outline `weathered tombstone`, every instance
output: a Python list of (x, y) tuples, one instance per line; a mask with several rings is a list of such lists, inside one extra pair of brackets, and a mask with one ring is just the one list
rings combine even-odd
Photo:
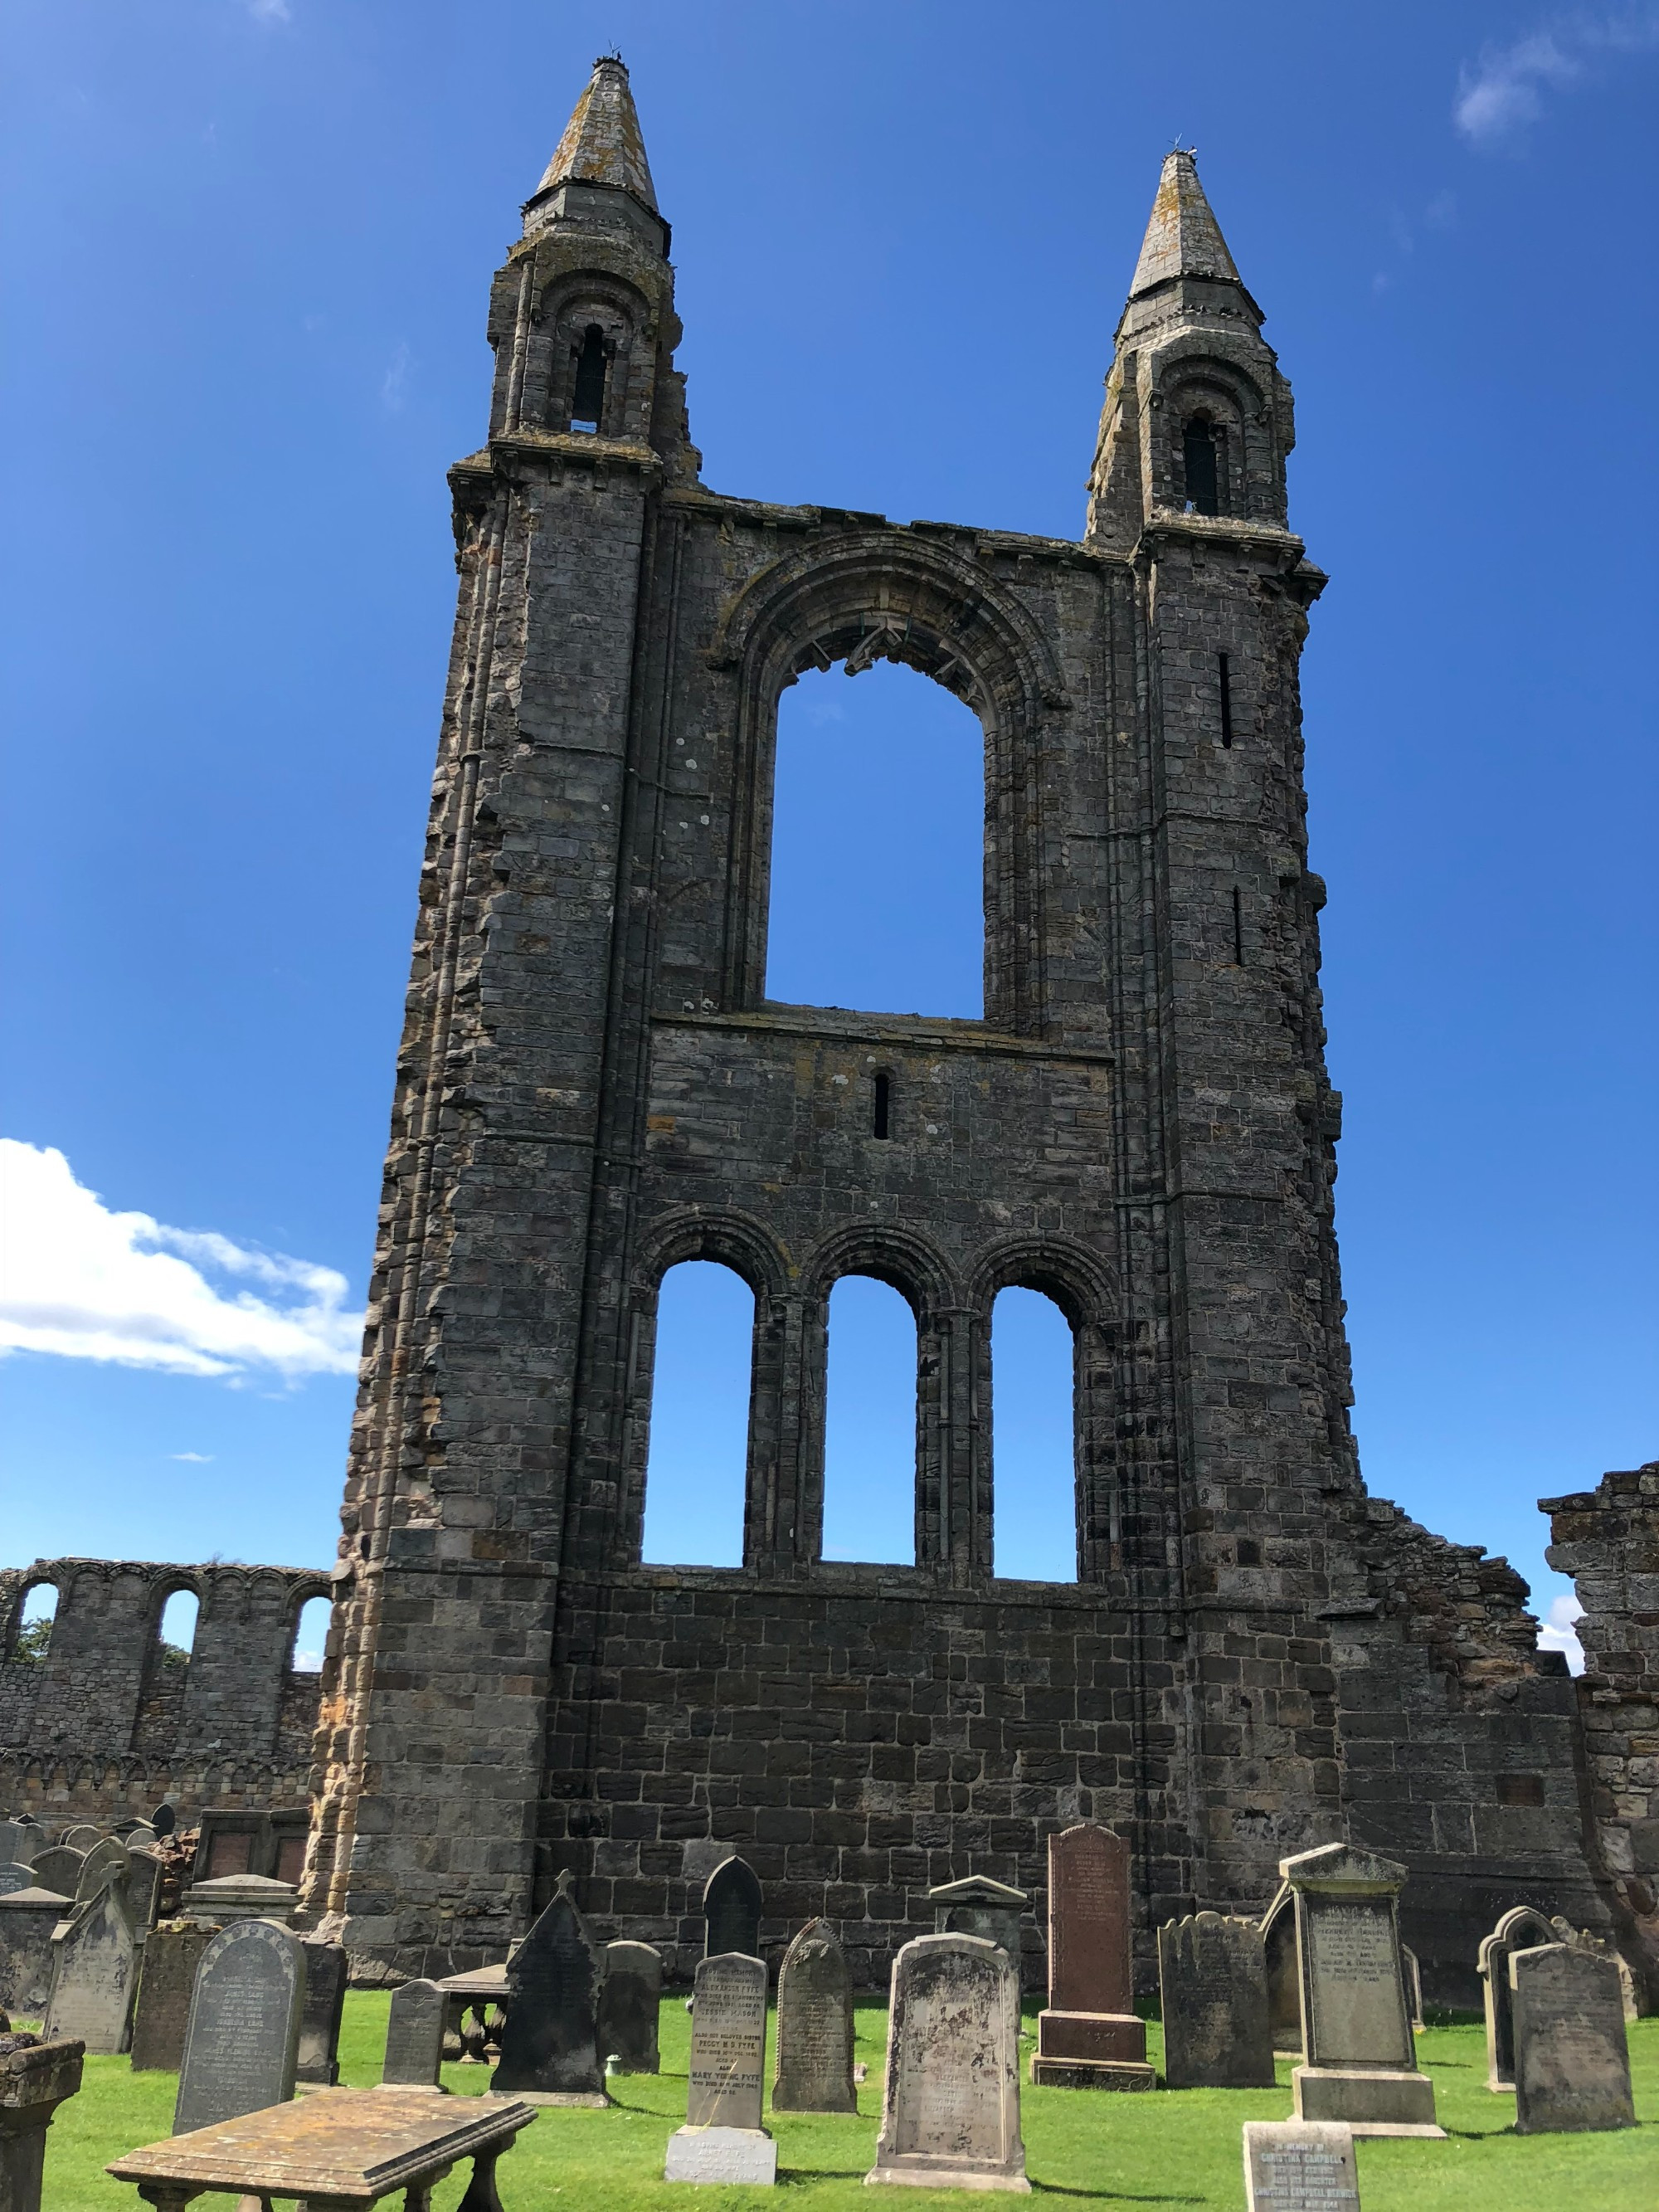
[(1433, 2083), (1417, 2069), (1401, 1959), (1397, 1922), (1398, 1898), (1408, 1870), (1398, 1863), (1339, 1842), (1282, 1860), (1279, 1871), (1295, 1892), (1305, 2058), (1291, 2075), (1297, 2119), (1347, 2124), (1357, 2135), (1444, 2136), (1436, 2123)]
[(156, 1838), (154, 1832), (146, 1821), (135, 1820), (116, 1824), (115, 1833), (130, 1851), (153, 1845)]
[(1292, 2122), (1246, 2122), (1243, 2129), (1247, 2212), (1360, 2212), (1352, 2130), (1344, 2124)]
[(1424, 2032), (1422, 1984), (1419, 1962), (1414, 1950), (1402, 1943), (1401, 1947), (1401, 1958), (1407, 1998), (1408, 2018), (1414, 2036)]
[(1547, 1940), (1562, 1942), (1572, 1948), (1612, 1960), (1620, 1976), (1625, 2018), (1627, 2022), (1640, 2016), (1633, 1972), (1623, 1954), (1590, 1931), (1576, 1929), (1565, 1917), (1555, 1916), (1551, 1919), (1552, 1936)]
[(842, 1949), (827, 1922), (817, 1918), (799, 1930), (790, 1944), (780, 1967), (776, 2012), (775, 2053), (772, 2103), (775, 2110), (855, 2113), (858, 2102), (853, 2080), (854, 2006), (850, 1977)]
[(239, 1920), (212, 1937), (200, 1961), (192, 1991), (173, 2132), (174, 2136), (211, 2126), (293, 2099), (299, 2033), (304, 2001), (306, 1964), (304, 1946), (289, 1930), (268, 1920)]
[(306, 1996), (301, 2017), (295, 2081), (310, 2086), (336, 2086), (338, 2081), (337, 2046), (349, 1973), (349, 1958), (342, 1945), (302, 1938), (306, 1954)]
[(125, 1892), (131, 1867), (130, 1855), (123, 1844), (112, 1838), (104, 1838), (89, 1849), (82, 1863), (76, 1893), (76, 1902), (83, 1902), (98, 1893), (105, 1887), (114, 1886)]
[(1019, 1992), (1018, 1970), (1004, 1948), (970, 1936), (938, 1934), (915, 1939), (902, 1948), (894, 1960), (882, 2120), (870, 2182), (1028, 2192), (1020, 2130), (1018, 2064)]
[(1164, 2079), (1169, 2088), (1274, 2087), (1275, 2079), (1264, 1945), (1261, 1929), (1254, 1922), (1206, 1912), (1167, 1923), (1158, 1932), (1158, 1954), (1164, 2043)]
[(191, 1996), (198, 1965), (216, 1931), (191, 1921), (173, 1921), (151, 1929), (144, 1942), (131, 2038), (132, 2070), (178, 2070), (182, 2063)]
[(597, 2040), (599, 2055), (604, 2065), (615, 2058), (620, 2073), (653, 2074), (659, 2072), (659, 2022), (664, 1968), (661, 1954), (647, 1943), (620, 1940), (605, 1947), (604, 1977), (599, 1997)]
[(1146, 2027), (1133, 2011), (1129, 1907), (1130, 1849), (1126, 1841), (1096, 1824), (1084, 1822), (1048, 1838), (1048, 2002), (1038, 2018), (1038, 2046), (1031, 2065), (1032, 2080), (1039, 2085), (1134, 2090), (1153, 2088), (1157, 2074), (1146, 2060)]
[(81, 2087), (84, 2046), (76, 2040), (37, 2041), (0, 2033), (0, 2212), (40, 2212), (46, 2132), (58, 2107)]
[(85, 1854), (65, 1846), (54, 1845), (37, 1854), (31, 1864), (37, 1887), (55, 1892), (72, 1899), (77, 1895), (79, 1881)]
[(159, 1854), (145, 1847), (131, 1850), (123, 1890), (124, 1901), (136, 1930), (143, 1935), (155, 1921), (161, 1887), (166, 1873), (166, 1864)]
[(115, 2056), (126, 2049), (137, 1973), (138, 1946), (118, 1888), (106, 1885), (92, 1898), (76, 1903), (54, 1932), (52, 1984), (42, 2032), (50, 2039), (70, 2037), (82, 2041), (88, 2053)]
[(0, 2004), (31, 2018), (42, 2014), (50, 1995), (54, 1931), (71, 1906), (70, 1899), (37, 1886), (0, 1895)]
[(45, 1835), (35, 1824), (14, 1820), (0, 1822), (0, 1863), (30, 1865), (35, 1852), (45, 1846)]
[(1621, 1987), (1613, 1960), (1559, 1943), (1512, 1953), (1509, 1963), (1512, 2001), (1517, 2134), (1608, 2130), (1636, 2124)]
[(80, 1823), (66, 1827), (58, 1839), (61, 1844), (88, 1855), (107, 1835), (106, 1830), (94, 1823)]
[(392, 1993), (380, 2087), (432, 2090), (438, 2085), (448, 1998), (435, 1981), (419, 1979), (403, 1984)]
[(263, 1876), (239, 1873), (194, 1884), (185, 1892), (181, 1909), (185, 1916), (227, 1925), (236, 1919), (257, 1917), (286, 1924), (297, 1904), (298, 1892), (293, 1886)]
[(967, 1933), (996, 1943), (1009, 1954), (1018, 1971), (1022, 1965), (1024, 1923), (1030, 1904), (1029, 1893), (984, 1875), (972, 1875), (931, 1888), (925, 1894), (925, 1903), (933, 1910), (934, 1933)]
[(1261, 1922), (1267, 1977), (1270, 2025), (1274, 2051), (1301, 2053), (1302, 2043), (1299, 1966), (1297, 1960), (1294, 1893), (1288, 1883), (1283, 1883)]
[(732, 1953), (703, 1959), (695, 1975), (687, 2122), (669, 2140), (664, 2176), (668, 2182), (739, 2182), (770, 2185), (776, 2180), (776, 2144), (762, 2126), (763, 2077), (768, 1978), (765, 1965), (750, 1954)]
[(176, 1830), (177, 1820), (175, 1808), (168, 1802), (163, 1802), (148, 1816), (148, 1823), (155, 1837), (160, 1838), (172, 1836)]
[(1515, 1951), (1550, 1944), (1558, 1939), (1548, 1918), (1534, 1908), (1521, 1905), (1504, 1913), (1479, 1948), (1478, 1969), (1482, 1982), (1488, 2064), (1488, 2089), (1495, 2093), (1511, 2093), (1514, 2088), (1513, 2039), (1509, 1960)]
[(762, 1894), (758, 1877), (744, 1860), (734, 1855), (725, 1859), (709, 1875), (703, 1892), (702, 1908), (706, 1923), (705, 1957), (738, 1952), (758, 1958)]
[(26, 1865), (15, 1863), (0, 1863), (0, 1895), (10, 1894), (17, 1890), (35, 1887), (33, 1869)]
[(507, 2018), (491, 2089), (539, 2101), (598, 2106), (608, 2104), (603, 2085), (602, 2058), (598, 2050), (596, 2009), (602, 1966), (599, 1948), (591, 1940), (569, 1892), (569, 1876), (562, 1874), (554, 1895), (507, 1964)]

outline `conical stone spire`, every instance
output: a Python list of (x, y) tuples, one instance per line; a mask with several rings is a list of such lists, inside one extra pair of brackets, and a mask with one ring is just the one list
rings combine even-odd
[(1185, 276), (1243, 283), (1200, 182), (1193, 152), (1177, 149), (1165, 156), (1154, 203), (1130, 289), (1132, 300), (1167, 282)]
[(605, 55), (595, 62), (592, 78), (578, 102), (538, 189), (537, 198), (566, 180), (596, 184), (627, 191), (653, 214), (659, 211), (637, 113), (629, 87), (628, 70), (618, 57)]

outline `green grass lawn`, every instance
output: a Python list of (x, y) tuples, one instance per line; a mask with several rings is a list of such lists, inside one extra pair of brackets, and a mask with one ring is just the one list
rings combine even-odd
[[(1659, 2018), (1636, 2023), (1630, 2033), (1641, 2128), (1611, 2135), (1516, 2137), (1513, 2100), (1486, 2091), (1484, 2035), (1477, 2025), (1430, 2028), (1419, 2040), (1419, 2060), (1433, 2075), (1446, 2142), (1362, 2142), (1358, 2154), (1364, 2212), (1656, 2212), (1659, 2205)], [(1023, 2087), (1023, 2126), (1033, 2192), (1109, 2205), (1217, 2208), (1242, 2212), (1241, 2123), (1290, 2117), (1289, 2062), (1282, 2063), (1279, 2090), (1115, 2094)], [(556, 2198), (597, 2212), (624, 2212), (686, 2196), (660, 2179), (666, 2138), (684, 2115), (690, 2023), (679, 1997), (662, 2008), (663, 2074), (617, 2080), (611, 2112), (544, 2111), (501, 2162), (498, 2177), (507, 2212), (547, 2212)], [(132, 2073), (125, 2059), (88, 2059), (82, 2093), (61, 2109), (48, 2141), (45, 2212), (142, 2212), (137, 2193), (102, 2173), (109, 2158), (169, 2134), (176, 2076)], [(780, 2185), (791, 2205), (868, 2212), (873, 2200), (860, 2189), (875, 2148), (886, 2018), (884, 2007), (860, 2007), (857, 2054), (871, 2069), (858, 2117), (769, 2116), (779, 2145)], [(390, 1998), (363, 1990), (348, 1996), (341, 2049), (343, 2079), (353, 2087), (377, 2081)], [(698, 2191), (697, 2212), (758, 2203), (759, 2191), (727, 2186)], [(908, 2190), (890, 2200), (907, 2212), (974, 2201), (954, 2192)], [(488, 2086), (483, 2067), (446, 2066), (446, 2084), (464, 2094)], [(434, 2196), (434, 2212), (454, 2212), (468, 2174), (463, 2166)], [(1149, 2024), (1149, 2057), (1161, 2059), (1161, 2032)]]

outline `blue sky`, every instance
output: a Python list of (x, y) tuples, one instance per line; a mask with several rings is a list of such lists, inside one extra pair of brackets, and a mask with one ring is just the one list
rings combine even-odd
[[(1444, 1533), (1508, 1553), (1548, 1601), (1535, 1499), (1659, 1452), (1655, 1387), (1653, 420), (1656, 9), (1032, 6), (943, 5), (431, 5), (431, 0), (13, 0), (5, 111), (3, 433), (12, 526), (0, 547), (10, 822), (4, 1126), (40, 1237), (56, 1334), (5, 1362), (5, 1558), (68, 1552), (326, 1560), (337, 1494), (453, 586), (444, 469), (482, 434), (486, 287), (597, 52), (623, 48), (675, 245), (693, 431), (715, 489), (1075, 536), (1110, 343), (1164, 150), (1182, 136), (1298, 395), (1291, 518), (1332, 577), (1305, 658), (1312, 861), (1328, 878), (1324, 972), (1333, 1075), (1347, 1098), (1338, 1209), (1367, 1480)], [(1012, 1408), (1042, 1348), (1009, 1352), (998, 1424), (1043, 1464), (1041, 1389), (1025, 1431)], [(839, 678), (848, 744), (884, 744), (880, 686)]]

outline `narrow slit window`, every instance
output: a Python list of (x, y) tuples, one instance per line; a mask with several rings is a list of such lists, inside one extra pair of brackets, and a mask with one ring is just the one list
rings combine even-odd
[(598, 324), (587, 325), (577, 358), (574, 387), (570, 427), (573, 431), (597, 434), (600, 428), (605, 398), (607, 366), (604, 332)]
[(872, 1136), (878, 1139), (888, 1139), (890, 1134), (891, 1081), (890, 1073), (882, 1070), (875, 1074), (873, 1085), (872, 1120)]
[(1204, 417), (1193, 417), (1185, 426), (1183, 435), (1183, 461), (1187, 510), (1212, 517), (1219, 514), (1219, 477), (1215, 429)]
[(1239, 886), (1234, 885), (1232, 891), (1233, 963), (1241, 968), (1243, 964), (1243, 954), (1242, 915), (1242, 893)]
[(1231, 748), (1234, 737), (1230, 674), (1230, 659), (1226, 653), (1218, 655), (1218, 673), (1221, 738), (1224, 748)]

